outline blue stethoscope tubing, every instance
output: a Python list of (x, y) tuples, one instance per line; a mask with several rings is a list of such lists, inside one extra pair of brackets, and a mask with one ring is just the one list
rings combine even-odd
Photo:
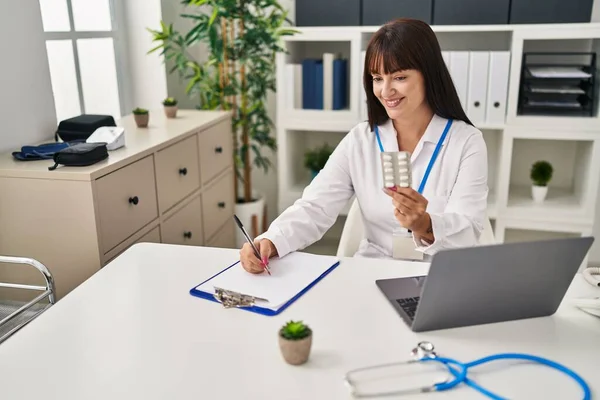
[(512, 360), (522, 360), (535, 362), (555, 369), (569, 376), (578, 383), (583, 390), (584, 394), (583, 400), (591, 400), (591, 390), (589, 386), (583, 378), (572, 370), (563, 365), (547, 359), (533, 355), (518, 353), (500, 353), (475, 360), (468, 363), (462, 363), (456, 360), (437, 356), (435, 357), (425, 357), (421, 359), (422, 362), (433, 361), (439, 362), (445, 364), (454, 377), (454, 379), (446, 382), (435, 384), (436, 391), (442, 391), (450, 389), (462, 383), (464, 383), (488, 397), (495, 400), (504, 400), (506, 399), (489, 391), (468, 378), (467, 373), (468, 369), (483, 364), (494, 361), (511, 359)]

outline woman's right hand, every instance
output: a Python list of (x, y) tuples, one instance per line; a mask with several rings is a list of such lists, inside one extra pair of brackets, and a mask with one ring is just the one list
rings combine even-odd
[(240, 251), (240, 260), (243, 268), (248, 272), (256, 274), (262, 273), (264, 271), (269, 259), (277, 255), (277, 251), (273, 243), (267, 239), (262, 239), (253, 243), (259, 251), (261, 259), (257, 258), (252, 247), (248, 242), (244, 244)]

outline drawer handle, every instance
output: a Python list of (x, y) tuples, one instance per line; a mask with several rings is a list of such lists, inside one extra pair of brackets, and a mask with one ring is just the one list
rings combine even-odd
[(183, 167), (185, 168), (180, 168), (179, 170), (179, 174), (184, 175), (184, 176), (187, 175), (187, 168)]
[(225, 208), (226, 205), (225, 202), (219, 202), (218, 205), (219, 208)]
[(184, 232), (183, 236), (185, 237), (183, 238), (191, 239), (192, 235), (192, 232), (188, 231), (186, 231), (187, 232)]
[(215, 148), (215, 153), (221, 153), (223, 152), (223, 148), (220, 146), (219, 146)]
[(135, 205), (137, 205), (139, 202), (139, 198), (136, 196), (132, 197), (129, 198), (129, 203)]

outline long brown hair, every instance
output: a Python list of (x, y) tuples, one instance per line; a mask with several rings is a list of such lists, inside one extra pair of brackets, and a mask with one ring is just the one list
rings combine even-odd
[[(461, 120), (469, 124), (473, 125), (466, 115), (462, 107), (450, 74), (445, 64), (437, 38), (429, 25), (422, 21), (406, 18), (402, 18), (386, 23), (372, 36), (366, 51), (363, 80), (366, 94), (369, 124), (371, 131), (375, 125), (380, 125), (386, 122), (389, 118), (384, 107), (373, 93), (373, 86), (372, 73), (380, 73), (387, 74), (410, 69), (420, 71), (424, 78), (425, 90), (425, 99), (434, 113), (446, 119)], [(382, 65), (384, 70), (379, 71)]]

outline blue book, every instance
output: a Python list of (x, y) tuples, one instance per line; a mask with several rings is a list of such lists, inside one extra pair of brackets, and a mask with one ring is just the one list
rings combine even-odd
[(348, 75), (347, 60), (343, 59), (335, 59), (333, 65), (333, 110), (339, 110), (347, 108), (348, 104)]
[(314, 108), (313, 96), (314, 78), (315, 74), (314, 70), (315, 68), (316, 60), (312, 59), (306, 59), (302, 61), (302, 109), (310, 109)]
[(315, 64), (314, 75), (314, 92), (313, 90), (314, 108), (321, 110), (324, 108), (324, 102), (323, 79), (323, 64), (322, 60), (318, 60)]

